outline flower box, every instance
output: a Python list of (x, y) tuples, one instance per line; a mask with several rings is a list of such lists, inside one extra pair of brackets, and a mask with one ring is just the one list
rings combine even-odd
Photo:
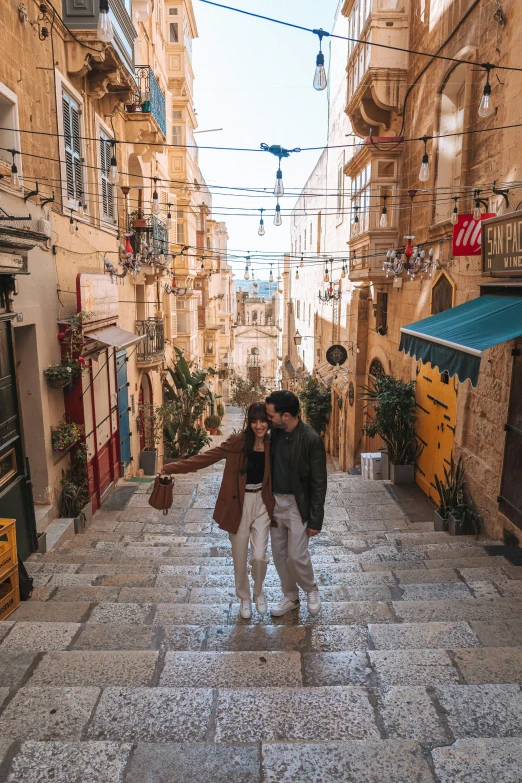
[(415, 468), (414, 464), (406, 465), (397, 465), (391, 461), (390, 466), (390, 475), (391, 481), (395, 484), (415, 484)]

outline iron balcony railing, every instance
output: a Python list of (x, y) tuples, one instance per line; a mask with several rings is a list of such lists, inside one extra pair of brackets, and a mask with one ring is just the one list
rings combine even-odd
[(162, 318), (148, 318), (148, 319), (136, 321), (136, 335), (145, 335), (145, 339), (137, 344), (137, 362), (146, 362), (144, 363), (163, 360), (165, 343), (164, 338), (164, 324)]
[(142, 214), (135, 212), (129, 215), (129, 225), (133, 234), (130, 239), (134, 253), (144, 253), (143, 245), (144, 241), (153, 251), (157, 255), (165, 255), (169, 253), (169, 240), (167, 227), (165, 222), (152, 214)]
[(131, 102), (126, 105), (126, 112), (139, 112), (152, 114), (166, 139), (166, 104), (165, 97), (153, 72), (149, 65), (141, 66), (137, 65), (135, 68), (135, 78), (137, 89), (133, 96)]

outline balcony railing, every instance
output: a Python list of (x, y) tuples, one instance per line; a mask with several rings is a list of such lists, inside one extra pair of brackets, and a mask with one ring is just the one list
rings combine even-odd
[(152, 70), (149, 65), (141, 66), (137, 65), (135, 68), (135, 78), (137, 89), (133, 96), (132, 101), (126, 105), (126, 111), (130, 113), (135, 112), (140, 112), (146, 114), (152, 114), (163, 134), (166, 138), (166, 104), (165, 97)]
[(136, 320), (136, 335), (145, 335), (145, 339), (138, 343), (137, 348), (137, 361), (144, 363), (151, 363), (162, 360), (164, 356), (164, 323), (162, 318), (151, 318), (143, 320)]
[[(129, 72), (134, 76), (134, 43), (137, 33), (123, 0), (111, 0), (109, 7), (110, 18), (114, 33), (112, 45), (119, 54)], [(75, 31), (81, 31), (86, 30), (93, 31), (97, 29), (99, 10), (99, 3), (94, 0), (87, 0), (87, 2), (74, 2), (74, 0), (62, 0), (62, 18), (68, 29)]]
[(143, 254), (143, 241), (150, 246), (156, 255), (165, 255), (169, 253), (169, 238), (166, 223), (152, 214), (141, 214), (134, 212), (129, 217), (130, 230), (134, 232), (130, 239), (134, 253), (138, 252)]

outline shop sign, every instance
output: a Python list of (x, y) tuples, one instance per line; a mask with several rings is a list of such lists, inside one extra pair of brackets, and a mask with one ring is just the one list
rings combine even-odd
[(326, 358), (329, 364), (333, 366), (341, 365), (346, 362), (348, 356), (347, 351), (345, 347), (341, 345), (331, 345), (328, 349), (326, 353)]
[(522, 211), (496, 217), (486, 222), (483, 227), (482, 260), (482, 269), (484, 275), (500, 275), (512, 277), (522, 276)]
[(453, 227), (452, 255), (455, 257), (464, 256), (481, 256), (481, 243), (482, 221), (494, 217), (496, 213), (484, 213), (479, 220), (475, 220), (472, 214), (459, 214), (457, 223)]
[(0, 253), (0, 272), (6, 272), (11, 274), (17, 272), (22, 271), (24, 266), (24, 258), (20, 255), (13, 254), (7, 253)]
[(118, 286), (113, 285), (110, 276), (101, 274), (87, 274), (83, 273), (78, 275), (77, 280), (77, 290), (79, 311), (90, 313), (92, 315), (83, 323), (96, 322), (110, 319), (114, 321), (118, 318)]

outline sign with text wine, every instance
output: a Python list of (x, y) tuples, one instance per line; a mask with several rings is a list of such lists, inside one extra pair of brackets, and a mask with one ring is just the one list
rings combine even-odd
[(481, 256), (481, 245), (482, 223), (485, 219), (494, 217), (496, 213), (483, 213), (479, 220), (475, 220), (472, 214), (459, 214), (457, 223), (453, 227), (452, 255), (455, 257), (462, 256)]
[(483, 238), (482, 245), (482, 270), (484, 275), (516, 277), (522, 276), (522, 211), (496, 217), (485, 222), (482, 231)]

